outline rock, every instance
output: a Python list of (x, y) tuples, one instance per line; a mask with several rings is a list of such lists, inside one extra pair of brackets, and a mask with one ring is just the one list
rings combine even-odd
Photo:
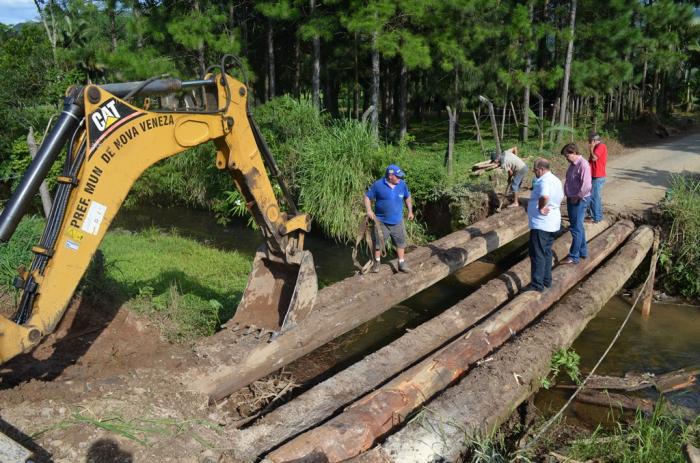
[(43, 417), (47, 418), (52, 416), (53, 412), (51, 408), (46, 407), (41, 409), (40, 414)]

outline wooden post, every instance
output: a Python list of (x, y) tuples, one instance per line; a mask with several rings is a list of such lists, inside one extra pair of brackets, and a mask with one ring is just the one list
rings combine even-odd
[(476, 129), (477, 139), (480, 144), (482, 155), (486, 156), (486, 152), (484, 147), (483, 140), (481, 135), (479, 123), (478, 118), (475, 112), (476, 111), (472, 111)]
[(659, 255), (659, 235), (658, 231), (655, 231), (654, 241), (652, 247), (652, 252), (650, 264), (648, 280), (643, 290), (641, 312), (643, 318), (648, 318), (650, 314), (652, 300), (656, 266)]
[(553, 130), (558, 113), (560, 104), (560, 98), (555, 99), (555, 103), (552, 114), (552, 119), (550, 129), (551, 130), (549, 138), (550, 143), (554, 141), (554, 134), (557, 130)]
[(487, 104), (489, 110), (489, 114), (496, 146), (496, 152), (499, 157), (502, 152), (496, 119), (493, 105), (490, 100), (480, 94), (479, 98), (481, 102)]
[(447, 170), (448, 176), (451, 176), (453, 172), (453, 156), (454, 146), (455, 130), (457, 115), (457, 109), (452, 110), (450, 106), (446, 107), (449, 123), (448, 130), (448, 146), (446, 154), (445, 163)]
[[(39, 191), (45, 216), (47, 219), (51, 210), (52, 205), (52, 201), (48, 187), (45, 180), (41, 183)], [(29, 132), (27, 136), (27, 142), (29, 151), (32, 159), (37, 155), (38, 147), (34, 135), (33, 127), (30, 126)]]
[(544, 102), (543, 98), (540, 94), (535, 92), (534, 94), (538, 99), (538, 118), (539, 116), (538, 124), (538, 128), (540, 140), (540, 144), (539, 149), (542, 150), (544, 142)]
[(521, 294), (508, 304), (476, 327), (383, 386), (346, 408), (344, 412), (320, 426), (305, 433), (268, 454), (265, 462), (277, 463), (299, 461), (315, 461), (338, 462), (352, 458), (369, 449), (376, 440), (403, 422), (407, 416), (437, 393), (457, 380), (478, 360), (486, 356), (524, 328), (563, 296), (620, 245), (634, 231), (634, 224), (629, 221), (621, 221), (593, 240), (590, 245), (589, 259), (575, 266), (559, 266), (553, 270), (552, 287), (542, 293), (532, 291)]
[(503, 107), (502, 112), (502, 117), (500, 131), (500, 139), (504, 141), (504, 133), (506, 122), (506, 117), (508, 109), (507, 101), (506, 103), (505, 101)]
[(511, 100), (510, 105), (512, 111), (514, 122), (515, 120), (516, 127), (518, 127), (520, 126), (518, 121), (516, 112), (512, 101)]

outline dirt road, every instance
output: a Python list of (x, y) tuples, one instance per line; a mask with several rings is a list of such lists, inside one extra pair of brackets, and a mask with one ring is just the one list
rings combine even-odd
[(644, 217), (647, 212), (663, 198), (671, 176), (675, 173), (688, 172), (700, 173), (700, 132), (672, 138), (653, 146), (637, 149), (609, 159), (607, 170), (608, 177), (603, 190), (603, 201), (606, 211), (616, 214)]

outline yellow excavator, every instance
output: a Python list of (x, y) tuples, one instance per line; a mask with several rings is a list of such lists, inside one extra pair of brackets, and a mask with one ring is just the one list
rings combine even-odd
[[(112, 221), (134, 183), (148, 167), (161, 160), (212, 140), (216, 148), (215, 165), (230, 174), (264, 236), (264, 243), (257, 251), (245, 291), (230, 325), (273, 333), (285, 331), (307, 316), (313, 307), (317, 291), (317, 280), (312, 254), (303, 249), (305, 235), (310, 229), (310, 217), (298, 211), (277, 166), (249, 110), (247, 86), (229, 75), (230, 69), (241, 64), (235, 57), (227, 54), (219, 65), (211, 66), (200, 80), (184, 81), (163, 77), (134, 82), (74, 87), (67, 92), (62, 113), (43, 141), (36, 155), (0, 216), (0, 242), (8, 241), (59, 154), (65, 146), (65, 161), (45, 228), (38, 244), (32, 248), (34, 256), (29, 269), (22, 269), (14, 284), (22, 292), (18, 308), (12, 318), (0, 317), (0, 364), (31, 349), (45, 336), (53, 331), (69, 305), (73, 294)], [(281, 207), (273, 191), (271, 176), (280, 185), (285, 207)]]

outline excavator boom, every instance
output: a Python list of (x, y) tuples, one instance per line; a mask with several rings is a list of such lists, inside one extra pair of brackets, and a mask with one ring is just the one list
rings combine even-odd
[[(173, 79), (152, 79), (148, 81), (74, 88), (69, 91), (62, 113), (0, 216), (0, 242), (9, 239), (60, 151), (66, 146), (65, 168), (59, 178), (52, 209), (40, 242), (33, 248), (34, 258), (29, 268), (20, 272), (15, 284), (21, 291), (20, 305), (11, 320), (0, 316), (0, 363), (31, 349), (57, 325), (108, 228), (135, 181), (155, 162), (212, 140), (216, 147), (215, 166), (228, 172), (262, 231), (264, 242), (257, 253), (249, 281), (232, 323), (273, 332), (287, 329), (311, 311), (317, 290), (316, 274), (311, 253), (303, 249), (305, 233), (311, 228), (308, 216), (297, 211), (271, 154), (248, 109), (246, 85), (224, 73), (216, 73), (196, 81), (184, 82)], [(149, 104), (173, 100), (154, 97), (180, 91), (191, 109), (194, 95), (201, 95), (196, 110), (173, 108), (162, 103), (158, 109), (149, 109)], [(282, 208), (273, 191), (270, 176), (275, 177), (283, 190), (286, 207)], [(138, 107), (129, 101), (134, 97), (148, 97), (145, 107)]]

